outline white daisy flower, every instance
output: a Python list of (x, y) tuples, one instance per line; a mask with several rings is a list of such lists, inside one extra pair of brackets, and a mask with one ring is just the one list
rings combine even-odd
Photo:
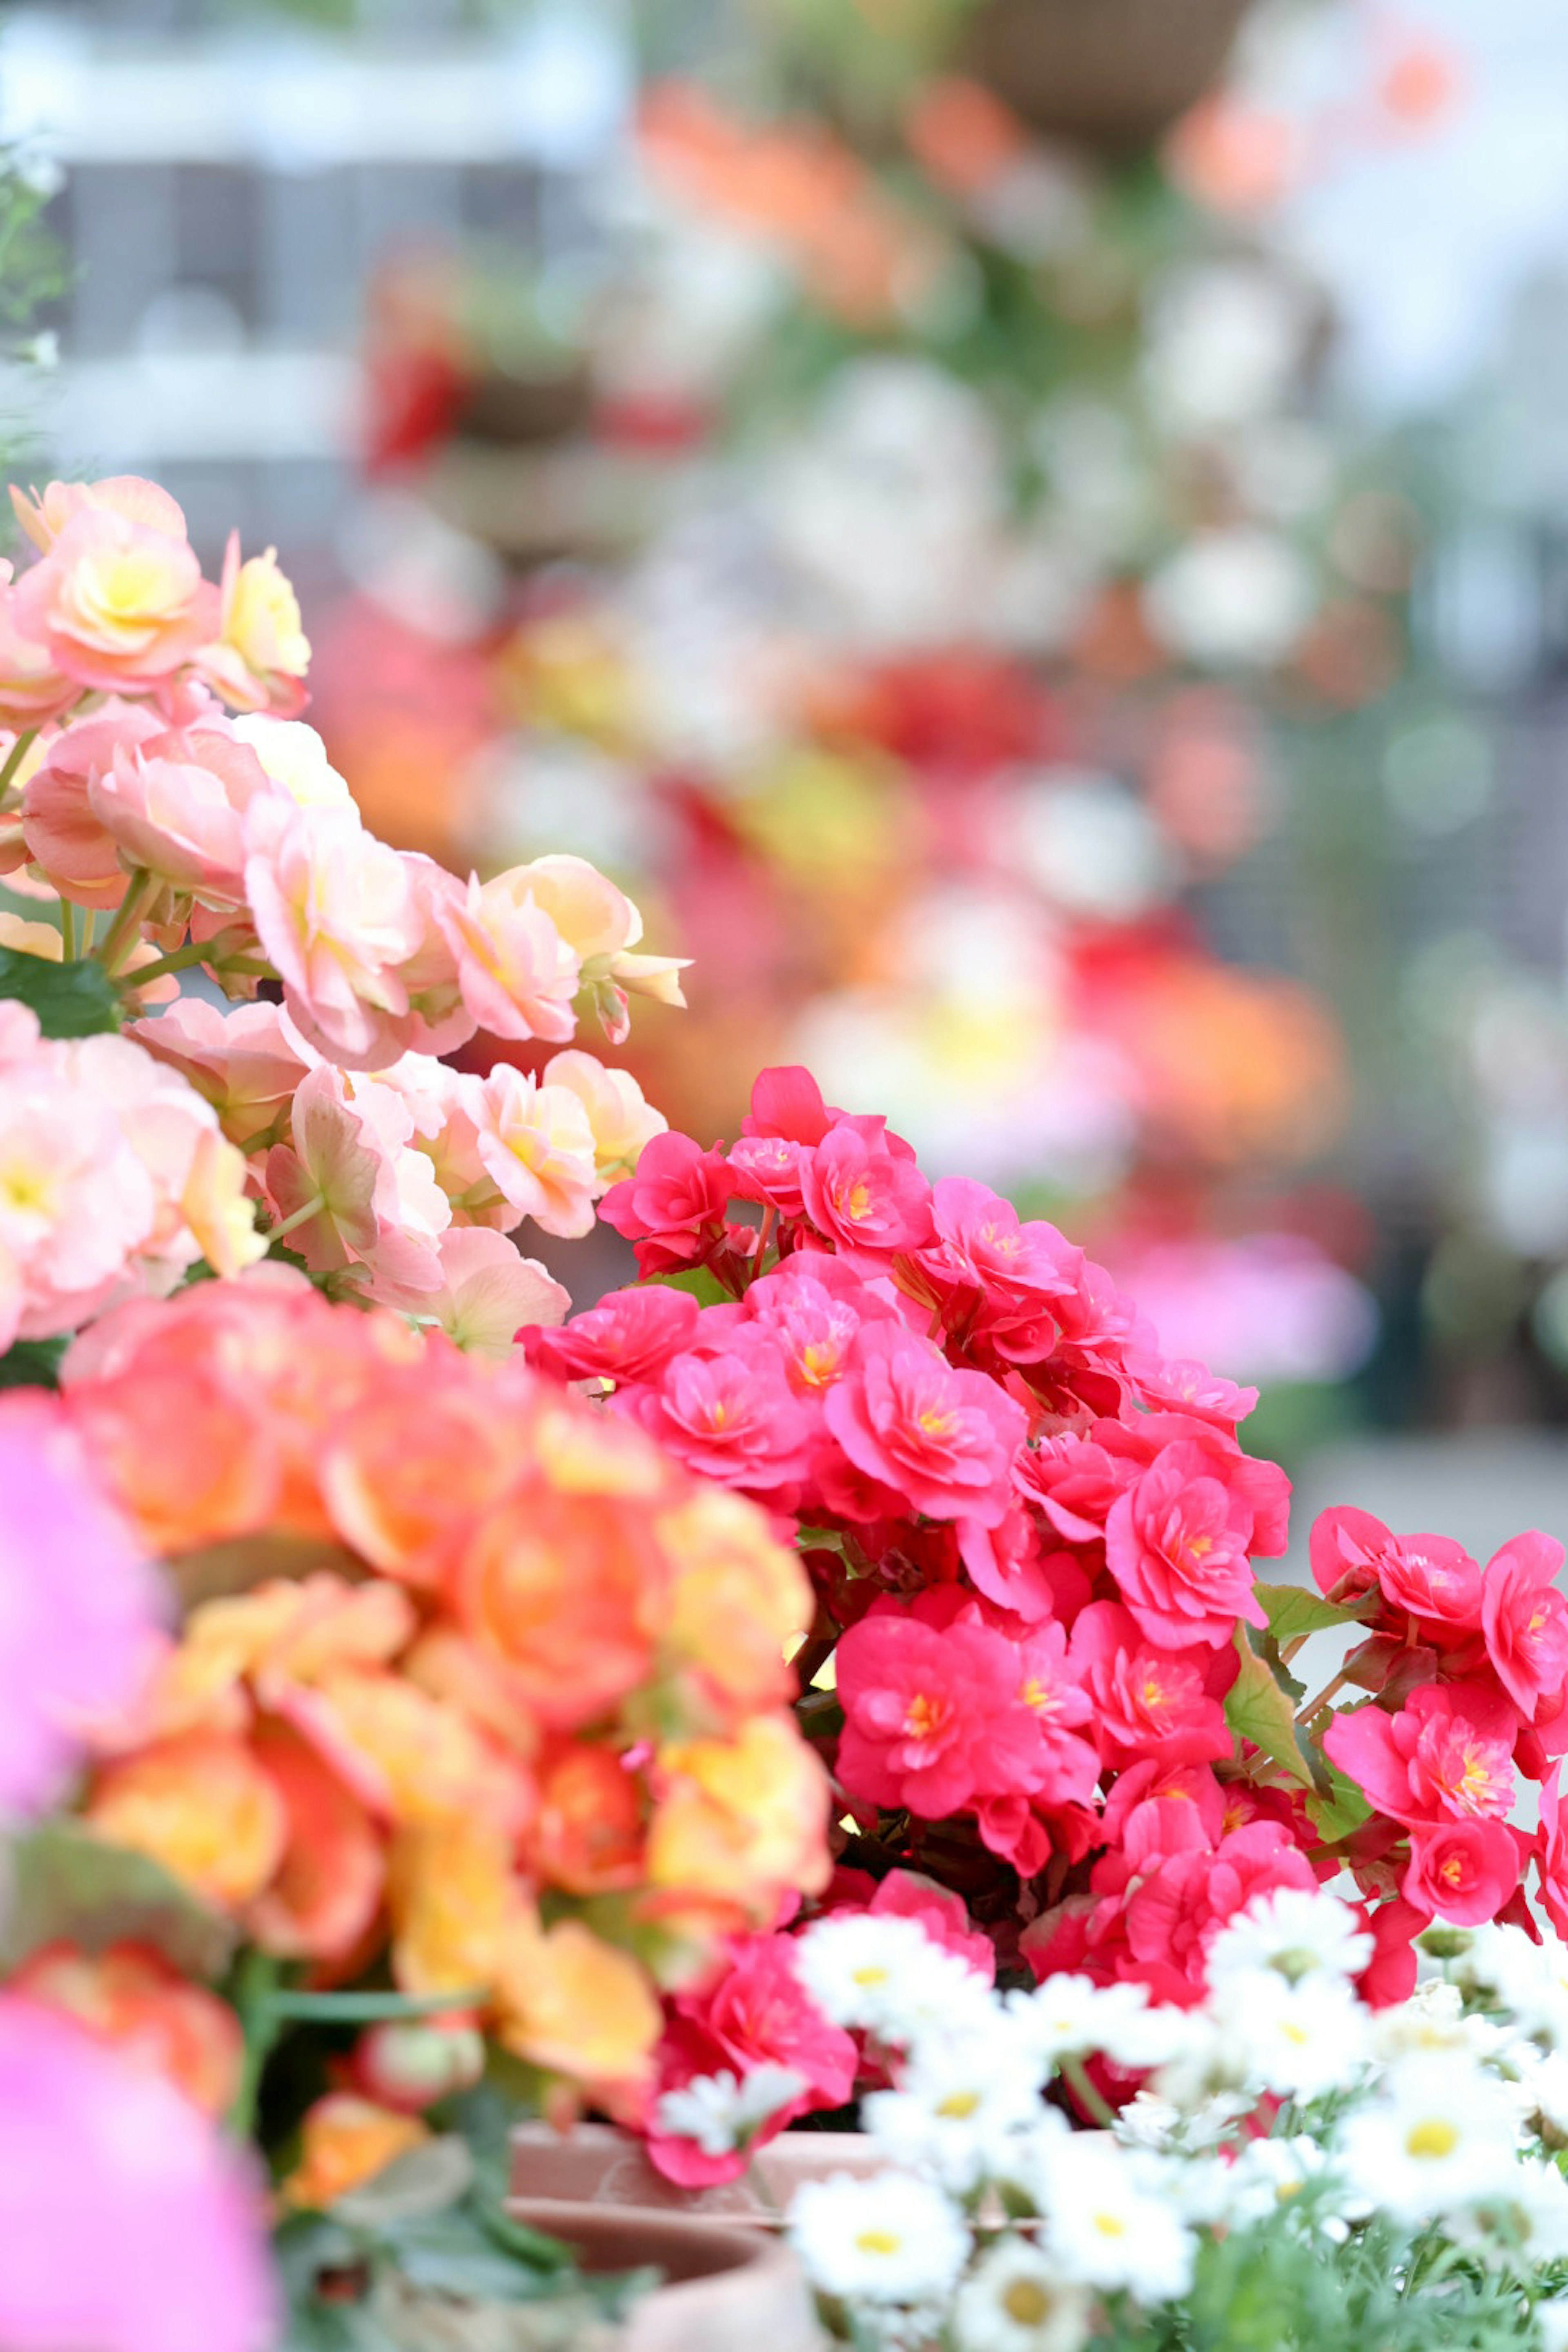
[(1535, 2305), (1533, 2316), (1544, 2352), (1568, 2352), (1568, 2296)]
[(840, 1913), (819, 1919), (795, 1941), (795, 1969), (815, 2005), (835, 2024), (872, 2033), (880, 2041), (904, 2045), (925, 2027), (991, 2015), (994, 2001), (986, 1982), (957, 1955), (933, 1941), (917, 1921), (900, 1916)]
[(1023, 2239), (1009, 2235), (984, 2256), (959, 2290), (953, 2303), (952, 2324), (959, 2352), (1075, 2352), (1087, 2341), (1091, 2299), (1082, 2285), (1063, 2279), (1058, 2271)]
[(1405, 2057), (1390, 2070), (1381, 2095), (1346, 2118), (1338, 2138), (1342, 2167), (1350, 2186), (1381, 2210), (1417, 2223), (1483, 2200), (1509, 2183), (1515, 2164), (1516, 2129), (1507, 2096), (1496, 2080), (1454, 2054)]
[(1409, 2000), (1376, 2013), (1372, 2023), (1372, 2043), (1376, 2056), (1390, 2063), (1406, 2056), (1434, 2055), (1449, 2053), (1479, 2063), (1498, 2057), (1513, 2038), (1487, 2017), (1466, 2011), (1458, 1987), (1438, 1979), (1418, 1984)]
[(690, 2138), (710, 2158), (728, 2154), (746, 2144), (779, 2110), (792, 2103), (806, 2086), (805, 2078), (794, 2069), (766, 2062), (740, 2076), (727, 2068), (710, 2075), (693, 2077), (688, 2084), (661, 2096), (654, 2108), (653, 2127), (660, 2136)]
[(1459, 2243), (1478, 2245), (1494, 2260), (1502, 2260), (1521, 2274), (1568, 2256), (1568, 2183), (1552, 2164), (1528, 2158), (1500, 2175), (1495, 2191), (1479, 2200), (1469, 2211), (1453, 2216), (1447, 2225), (1448, 2233)]
[(1183, 2294), (1191, 2284), (1195, 2241), (1177, 2213), (1170, 2190), (1170, 2175), (1153, 2159), (1123, 2150), (1109, 2136), (1078, 2134), (1041, 2145), (1037, 2170), (1037, 2192), (1048, 2231), (1050, 2252), (1067, 2277), (1103, 2290), (1128, 2289), (1142, 2304), (1156, 2304)]
[(921, 2304), (946, 2297), (971, 2254), (969, 2230), (957, 2206), (934, 2184), (905, 2173), (890, 2171), (868, 2178), (841, 2173), (801, 2186), (791, 2203), (788, 2220), (790, 2239), (813, 2284), (825, 2294), (874, 2304)]
[(1310, 2100), (1349, 2086), (1361, 2077), (1370, 2054), (1370, 2016), (1343, 1976), (1315, 1969), (1295, 1979), (1266, 1968), (1231, 1975), (1225, 1985), (1226, 2027), (1242, 2049), (1251, 2078), (1266, 2089), (1286, 2095)]
[(1277, 1887), (1257, 1897), (1226, 1922), (1208, 1948), (1205, 1966), (1212, 1998), (1223, 2007), (1226, 1985), (1267, 1969), (1292, 1982), (1321, 1972), (1347, 1981), (1363, 1971), (1373, 1958), (1373, 1941), (1349, 1906), (1324, 1890)]
[[(1314, 2138), (1304, 2134), (1290, 2137), (1249, 2140), (1231, 2163), (1218, 2167), (1230, 2177), (1220, 2188), (1225, 2200), (1209, 2214), (1200, 2215), (1188, 2207), (1188, 2218), (1226, 2221), (1234, 2226), (1259, 2221), (1295, 2203), (1309, 2186), (1320, 2183), (1335, 2170), (1334, 2159)], [(1335, 2242), (1343, 2242), (1352, 2222), (1367, 2218), (1373, 2209), (1364, 2199), (1342, 2189), (1328, 2206), (1319, 2200), (1311, 2207), (1316, 2228)]]
[(1039, 2096), (1045, 2072), (1043, 2063), (1020, 2046), (1017, 2034), (1005, 2030), (1008, 2020), (998, 2016), (995, 2031), (978, 2034), (966, 2032), (951, 2040), (924, 2038), (896, 2089), (871, 2095), (862, 2105), (865, 2126), (897, 2162), (931, 2174), (956, 2194), (967, 2194), (1008, 2160), (1004, 2144), (1015, 2134), (1051, 2122), (1067, 2129), (1065, 2119), (1042, 2107)]
[(1101, 2054), (1116, 2064), (1133, 2069), (1162, 2063), (1185, 2044), (1194, 2031), (1188, 2012), (1168, 2008), (1151, 2008), (1145, 1987), (1126, 1981), (1102, 1986), (1083, 1975), (1063, 1974), (1048, 1977), (1031, 1991), (1016, 1990), (1006, 1995), (1007, 2011), (1018, 2019), (1031, 2048), (1052, 2063), (1063, 2058)]

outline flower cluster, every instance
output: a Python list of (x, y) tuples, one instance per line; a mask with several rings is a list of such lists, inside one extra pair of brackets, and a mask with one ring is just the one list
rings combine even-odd
[[(784, 1654), (810, 1611), (804, 1575), (749, 1504), (696, 1482), (631, 1428), (598, 1415), (519, 1365), (488, 1367), (389, 1317), (331, 1307), (297, 1278), (197, 1287), (104, 1316), (70, 1354), (58, 1402), (28, 1395), (4, 1413), (89, 1451), (130, 1523), (169, 1558), (189, 1610), (178, 1637), (83, 1725), (92, 1760), (79, 1811), (97, 1839), (147, 1857), (272, 1960), (353, 1977), (385, 1948), (395, 1986), (480, 2015), (500, 2042), (544, 2074), (635, 2113), (647, 2089), (661, 2017), (655, 1985), (679, 1985), (721, 1933), (772, 1922), (781, 1902), (825, 1878), (826, 1780), (786, 1711), (795, 1685)], [(110, 1954), (85, 1977), (71, 1954), (51, 1953), (25, 1979), (29, 1995), (100, 2019), (181, 2010), (168, 2037), (188, 2043), (191, 1998)], [(421, 2065), (426, 2103), (451, 2087), (427, 2051), (370, 2050), (359, 2084), (401, 2110)], [(237, 2047), (197, 2020), (194, 2077), (220, 2111), (234, 2095)]]
[[(97, 969), (101, 1027), (174, 992), (174, 975), (199, 967), (240, 1009), (187, 1001), (136, 1025), (137, 1041), (45, 1052), (25, 1025), (8, 1025), (0, 1051), (23, 1064), (0, 1127), (0, 1318), (26, 1338), (74, 1329), (128, 1281), (165, 1289), (197, 1256), (229, 1274), (263, 1251), (255, 1209), (314, 1273), (499, 1349), (549, 1296), (503, 1238), (527, 1218), (558, 1235), (587, 1232), (595, 1201), (662, 1124), (632, 1080), (578, 1050), (559, 1052), (539, 1077), (510, 1066), (461, 1076), (437, 1062), (477, 1034), (570, 1047), (580, 1002), (594, 1007), (613, 1043), (627, 1034), (629, 992), (680, 1003), (678, 961), (638, 952), (642, 919), (632, 902), (581, 858), (544, 856), (481, 883), (384, 845), (369, 833), (319, 737), (298, 719), (309, 652), (292, 592), (269, 553), (242, 563), (232, 542), (221, 587), (204, 582), (177, 505), (152, 483), (119, 478), (14, 499), (41, 558), (20, 580), (0, 583), (0, 868), (14, 889), (58, 908), (56, 923), (0, 917), (0, 945), (16, 957)], [(253, 1003), (264, 981), (278, 983), (281, 1004)], [(171, 1087), (149, 1053), (195, 1087)]]
[[(887, 2085), (865, 2098), (862, 2114), (881, 2168), (809, 2182), (795, 2195), (788, 2223), (835, 2337), (894, 2352), (1059, 2352), (1177, 2344), (1245, 2309), (1260, 2342), (1362, 2347), (1527, 2345), (1556, 2352), (1568, 2338), (1568, 2189), (1553, 2153), (1563, 2145), (1566, 1951), (1507, 1928), (1444, 1937), (1453, 1982), (1435, 1970), (1409, 2000), (1374, 2012), (1355, 1990), (1371, 1946), (1356, 1911), (1325, 1892), (1285, 1889), (1253, 1898), (1214, 1940), (1210, 1994), (1199, 2007), (1153, 2006), (1142, 1990), (1067, 1974), (1004, 1996), (909, 1920), (828, 1917), (800, 1938), (798, 1967), (820, 2016), (875, 2050)], [(1094, 2097), (1092, 2074), (1133, 2071), (1143, 2086), (1110, 2132), (1073, 2133), (1067, 2111)]]

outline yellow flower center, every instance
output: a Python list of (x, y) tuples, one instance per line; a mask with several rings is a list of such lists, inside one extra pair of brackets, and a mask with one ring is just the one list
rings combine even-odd
[(879, 1964), (867, 1964), (852, 1972), (852, 1980), (858, 1986), (871, 1988), (885, 1984), (889, 1979), (889, 1971), (886, 1967)]
[(1111, 2240), (1119, 2239), (1126, 2234), (1127, 2227), (1125, 2220), (1120, 2215), (1110, 2212), (1100, 2212), (1093, 2216), (1093, 2227), (1100, 2235)]
[(895, 2255), (901, 2248), (902, 2241), (899, 2235), (888, 2231), (872, 2229), (858, 2233), (855, 2241), (858, 2250), (869, 2254)]
[(946, 1717), (947, 1708), (942, 1699), (918, 1693), (910, 1701), (905, 1719), (904, 1729), (909, 1736), (919, 1740), (929, 1738), (941, 1727)]
[(1410, 2157), (1426, 2160), (1445, 2158), (1451, 2154), (1458, 2143), (1459, 2134), (1457, 2126), (1446, 2118), (1427, 2118), (1414, 2126), (1406, 2135), (1405, 2148)]
[(951, 2094), (939, 2103), (936, 2113), (942, 2117), (958, 2120), (966, 2119), (977, 2110), (981, 2104), (981, 2094), (973, 2090), (961, 2090)]
[(1001, 2299), (1003, 2308), (1010, 2318), (1026, 2326), (1038, 2326), (1050, 2315), (1051, 2303), (1046, 2289), (1037, 2281), (1021, 2279), (1012, 2282), (1005, 2290)]

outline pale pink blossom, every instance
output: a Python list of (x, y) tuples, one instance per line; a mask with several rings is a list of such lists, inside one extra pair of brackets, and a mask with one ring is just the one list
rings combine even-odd
[(130, 521), (179, 541), (188, 537), (184, 513), (172, 495), (153, 482), (136, 476), (117, 476), (85, 484), (50, 481), (43, 492), (26, 493), (15, 485), (9, 489), (12, 506), (19, 524), (40, 552), (47, 553), (69, 521), (85, 509), (93, 509), (114, 512)]
[(58, 670), (46, 646), (22, 632), (16, 623), (13, 568), (8, 560), (0, 560), (0, 717), (17, 727), (36, 726), (61, 715), (81, 695), (81, 686)]
[(543, 856), (500, 877), (516, 893), (527, 892), (549, 916), (579, 960), (581, 985), (592, 991), (601, 1024), (612, 1043), (622, 1043), (629, 1029), (627, 992), (640, 994), (676, 1007), (685, 1004), (679, 976), (689, 960), (633, 953), (643, 929), (641, 913), (630, 899), (587, 861), (568, 854)]
[(279, 1007), (263, 1002), (225, 1012), (198, 998), (179, 998), (162, 1016), (135, 1023), (128, 1033), (158, 1059), (181, 1073), (200, 1096), (214, 1108), (225, 1136), (246, 1151), (282, 1139), (292, 1097), (310, 1064), (294, 1046)]
[(127, 877), (116, 839), (92, 804), (92, 786), (112, 770), (117, 751), (133, 751), (165, 732), (157, 712), (118, 697), (110, 697), (92, 716), (64, 730), (48, 747), (47, 757), (28, 778), (22, 798), (22, 829), (27, 855), (61, 896), (79, 905), (102, 908), (117, 907), (123, 896)]
[(277, 792), (253, 751), (224, 728), (209, 726), (153, 736), (132, 749), (117, 741), (109, 765), (89, 776), (87, 790), (90, 810), (114, 842), (125, 867), (144, 869), (176, 892), (196, 895), (207, 907), (226, 912), (244, 906), (245, 813), (254, 801)]
[(455, 958), (462, 1001), (477, 1025), (497, 1036), (520, 1040), (536, 1036), (560, 1043), (571, 1037), (576, 1027), (573, 1002), (579, 986), (579, 959), (547, 909), (537, 901), (528, 881), (531, 869), (519, 867), (483, 885), (472, 875), (463, 894), (454, 892), (437, 916)]
[(512, 1223), (529, 1215), (546, 1231), (563, 1237), (580, 1237), (592, 1230), (596, 1180), (593, 1128), (581, 1100), (569, 1087), (541, 1083), (505, 1063), (497, 1066), (471, 1097), (479, 1161), (499, 1192), (515, 1213)]
[(277, 711), (288, 717), (302, 707), (311, 649), (303, 631), (300, 606), (291, 583), (278, 566), (276, 548), (241, 562), (237, 530), (227, 541), (220, 585), (218, 635), (197, 655), (198, 667), (232, 708), (250, 711)]
[(247, 714), (231, 721), (231, 732), (255, 753), (267, 775), (289, 798), (302, 807), (353, 807), (353, 796), (346, 780), (331, 763), (321, 734), (302, 721), (261, 714)]
[(302, 1080), (293, 1100), (290, 1143), (273, 1146), (266, 1160), (266, 1188), (279, 1223), (300, 1219), (288, 1234), (288, 1244), (315, 1274), (364, 1267), (368, 1294), (393, 1305), (435, 1293), (442, 1283), (437, 1240), (450, 1220), (450, 1208), (426, 1157), (409, 1144), (415, 1126), (406, 1104), (395, 1089), (364, 1080), (356, 1085), (331, 1064), (321, 1064)]
[(7, 1323), (0, 1328), (0, 1346), (72, 1329), (110, 1299), (133, 1256), (153, 1236), (158, 1214), (158, 1198), (150, 1172), (129, 1145), (111, 1101), (76, 1085), (58, 1048), (41, 1043), (32, 1054), (8, 1062), (0, 1089), (0, 1250), (12, 1262), (13, 1278), (3, 1287)]
[(216, 1110), (180, 1076), (128, 1036), (104, 1034), (57, 1047), (79, 1093), (111, 1104), (122, 1135), (153, 1181), (155, 1198), (153, 1226), (137, 1252), (144, 1275), (159, 1267), (165, 1285), (204, 1256), (208, 1256), (221, 1273), (232, 1274), (266, 1255), (266, 1242), (255, 1232), (253, 1206), (246, 1198), (244, 1158), (221, 1136)]
[(284, 985), (286, 1007), (308, 1043), (346, 1067), (369, 1068), (395, 1060), (405, 1043), (396, 1025), (410, 1005), (398, 967), (420, 942), (421, 924), (406, 872), (398, 854), (366, 833), (354, 810), (326, 806), (300, 807), (281, 794), (254, 800), (247, 815), (245, 887), (258, 938)]
[(46, 555), (16, 583), (13, 609), (16, 627), (43, 646), (55, 667), (80, 687), (108, 689), (155, 686), (191, 658), (211, 634), (216, 615), (216, 592), (202, 580), (198, 561), (183, 535), (132, 519), (123, 509), (85, 503), (59, 530)]
[(455, 1344), (468, 1352), (496, 1359), (510, 1356), (518, 1331), (527, 1327), (554, 1328), (562, 1324), (571, 1303), (568, 1292), (538, 1261), (522, 1256), (510, 1237), (483, 1226), (454, 1226), (440, 1235), (438, 1249), (443, 1287), (419, 1307), (420, 1320), (432, 1320)]
[(605, 1066), (595, 1056), (579, 1049), (555, 1055), (543, 1069), (544, 1084), (565, 1087), (577, 1096), (585, 1109), (594, 1136), (597, 1188), (601, 1191), (634, 1173), (644, 1148), (654, 1135), (667, 1130), (668, 1121), (647, 1102), (639, 1085), (627, 1072)]

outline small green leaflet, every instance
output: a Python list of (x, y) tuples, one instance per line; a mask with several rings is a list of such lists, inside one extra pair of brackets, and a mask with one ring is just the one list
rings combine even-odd
[(35, 1011), (45, 1036), (59, 1039), (79, 1038), (120, 1028), (121, 1008), (115, 989), (102, 965), (88, 958), (64, 963), (0, 947), (0, 997), (23, 1003)]
[(1259, 1583), (1254, 1587), (1255, 1595), (1268, 1614), (1269, 1632), (1281, 1644), (1312, 1633), (1357, 1622), (1375, 1606), (1379, 1595), (1373, 1591), (1352, 1607), (1331, 1603), (1311, 1590), (1299, 1586)]
[(1329, 1783), (1329, 1794), (1311, 1793), (1306, 1800), (1307, 1810), (1322, 1842), (1331, 1844), (1347, 1836), (1370, 1817), (1372, 1809), (1368, 1801), (1355, 1784), (1325, 1759), (1322, 1767)]
[(683, 1291), (695, 1297), (702, 1307), (733, 1303), (733, 1296), (707, 1267), (695, 1267), (691, 1269), (649, 1276), (648, 1281), (666, 1287)]
[(1225, 1718), (1234, 1733), (1260, 1749), (1302, 1786), (1310, 1787), (1312, 1778), (1297, 1739), (1295, 1719), (1289, 1700), (1266, 1662), (1252, 1649), (1244, 1626), (1237, 1627), (1236, 1645), (1240, 1663), (1237, 1677), (1224, 1703)]

